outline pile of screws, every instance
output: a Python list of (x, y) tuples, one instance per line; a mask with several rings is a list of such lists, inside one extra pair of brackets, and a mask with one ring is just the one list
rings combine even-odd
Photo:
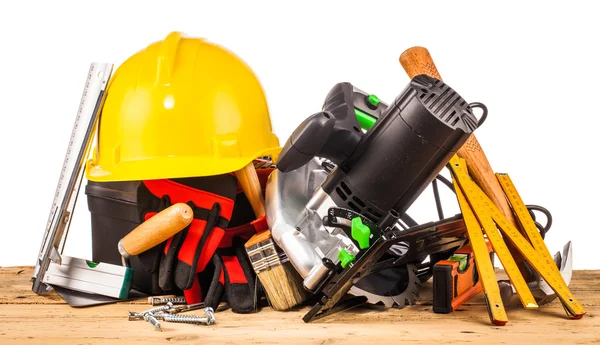
[[(169, 322), (210, 325), (214, 324), (216, 320), (214, 314), (214, 310), (209, 307), (205, 308), (203, 303), (176, 305), (173, 303), (185, 303), (185, 298), (149, 298), (149, 302), (154, 305), (166, 303), (166, 305), (150, 309), (139, 313), (131, 312), (128, 314), (129, 321), (140, 320), (144, 320), (151, 324), (156, 329), (154, 330), (162, 331), (159, 320)], [(174, 315), (181, 312), (200, 309), (204, 308), (204, 310), (205, 316), (185, 315)]]

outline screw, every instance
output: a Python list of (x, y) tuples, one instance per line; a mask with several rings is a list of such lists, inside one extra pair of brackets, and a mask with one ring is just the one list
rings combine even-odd
[(206, 317), (197, 316), (191, 315), (174, 315), (162, 313), (154, 315), (155, 318), (169, 322), (183, 323), (198, 324), (203, 324), (210, 325), (214, 324), (216, 320), (212, 308), (209, 307), (204, 309)]
[(149, 313), (143, 316), (144, 320), (148, 322), (154, 326), (156, 331), (162, 331), (160, 324), (157, 319), (156, 317)]
[(139, 313), (137, 313), (129, 311), (128, 314), (128, 320), (131, 321), (139, 320), (143, 319), (143, 315), (142, 315)]
[(169, 310), (169, 309), (173, 308), (173, 303), (169, 302), (164, 306), (154, 308), (138, 313), (133, 312), (129, 312), (128, 317), (129, 321), (138, 320), (144, 319), (144, 316), (148, 314), (153, 314)]
[(195, 310), (205, 307), (205, 302), (201, 302), (199, 303), (183, 305), (179, 305), (175, 306), (168, 310), (166, 310), (167, 313), (174, 314), (179, 313), (185, 311)]
[(179, 297), (166, 297), (168, 298), (162, 297), (150, 297), (149, 300), (152, 306), (153, 305), (161, 305), (166, 304), (170, 302), (173, 304), (181, 305), (186, 303), (185, 297), (181, 296)]
[(207, 317), (207, 323), (210, 325), (215, 323), (216, 319), (214, 315), (214, 310), (210, 307), (208, 307), (204, 309), (204, 311)]
[(164, 314), (160, 314), (155, 317), (168, 322), (184, 323), (195, 324), (210, 324), (208, 318), (203, 317), (199, 316), (187, 315), (178, 315)]
[(138, 314), (153, 314), (159, 312), (165, 311), (174, 307), (172, 302), (167, 302), (166, 305), (159, 307), (154, 308), (144, 311)]

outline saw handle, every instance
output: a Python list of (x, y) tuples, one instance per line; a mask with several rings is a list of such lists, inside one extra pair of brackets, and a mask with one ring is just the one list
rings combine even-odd
[[(503, 213), (512, 224), (519, 228), (501, 187), (487, 158), (474, 134), (471, 135), (462, 147), (457, 152), (458, 156), (466, 160), (470, 175), (486, 194)], [(417, 46), (408, 49), (401, 54), (399, 60), (411, 80), (415, 75), (424, 74), (442, 80), (435, 64), (429, 52), (426, 48)], [(481, 122), (486, 119), (482, 118)]]
[(119, 251), (124, 258), (128, 258), (139, 254), (167, 240), (188, 226), (193, 221), (194, 213), (190, 206), (184, 203), (176, 203), (160, 212), (139, 225), (132, 231), (119, 241), (118, 246)]

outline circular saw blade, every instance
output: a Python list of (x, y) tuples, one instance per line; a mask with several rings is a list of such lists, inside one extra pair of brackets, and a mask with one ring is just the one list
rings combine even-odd
[(388, 307), (393, 307), (402, 308), (408, 305), (414, 305), (415, 300), (418, 296), (421, 283), (417, 276), (417, 267), (411, 264), (388, 268), (368, 275), (362, 278), (350, 289), (349, 293), (358, 296), (363, 296), (367, 297), (369, 303), (376, 304), (382, 304)]

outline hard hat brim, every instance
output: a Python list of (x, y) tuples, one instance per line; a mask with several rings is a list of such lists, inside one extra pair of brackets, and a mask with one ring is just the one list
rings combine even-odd
[[(194, 157), (179, 157), (157, 158), (127, 162), (121, 162), (108, 171), (99, 165), (94, 165), (91, 159), (86, 162), (86, 176), (89, 181), (98, 182), (111, 182), (145, 180), (166, 179), (208, 176), (212, 176), (234, 172), (242, 168), (255, 158), (266, 156), (271, 156), (275, 163), (278, 155), (281, 150), (280, 146), (259, 151), (253, 158)], [(136, 170), (135, 174), (130, 173)]]

